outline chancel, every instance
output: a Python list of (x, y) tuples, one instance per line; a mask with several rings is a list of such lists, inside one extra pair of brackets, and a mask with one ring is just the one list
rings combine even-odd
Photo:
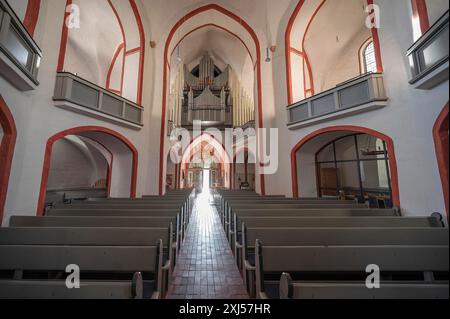
[[(231, 315), (270, 314), (270, 299), (284, 299), (291, 304), (300, 299), (449, 299), (449, 61), (449, 16), (447, 0), (274, 0), (0, 0), (0, 299), (225, 299)], [(213, 317), (227, 310), (184, 300), (177, 314)]]

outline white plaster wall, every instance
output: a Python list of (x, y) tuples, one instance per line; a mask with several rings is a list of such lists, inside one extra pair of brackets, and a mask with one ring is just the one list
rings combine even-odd
[(448, 9), (449, 11), (449, 1), (447, 0), (426, 0), (426, 4), (429, 18), (430, 25), (434, 24)]
[(124, 50), (122, 49), (118, 55), (116, 60), (112, 68), (110, 79), (110, 86), (109, 88), (114, 90), (119, 91), (121, 90), (122, 80), (122, 76), (123, 64), (124, 60), (123, 58)]
[(8, 2), (20, 20), (21, 21), (23, 21), (24, 20), (28, 4), (28, 0), (12, 0), (8, 1)]
[[(319, 83), (315, 83), (320, 87), (318, 93), (337, 86), (336, 85), (358, 76), (361, 74), (360, 66), (361, 64), (359, 51), (361, 47), (371, 36), (367, 29), (364, 29), (348, 43), (344, 46), (337, 56), (331, 59), (330, 70), (320, 76)], [(362, 70), (363, 74), (364, 70)]]
[(79, 28), (69, 28), (68, 33), (68, 42), (64, 69), (69, 72), (76, 73), (81, 77), (100, 86), (105, 87), (108, 70), (113, 56), (119, 44), (123, 42), (121, 30), (113, 11), (107, 1), (84, 1), (76, 0), (73, 4), (79, 6), (80, 21)]
[(134, 54), (126, 57), (125, 67), (124, 74), (124, 78), (123, 97), (124, 97), (132, 101), (137, 101), (137, 92), (138, 84), (137, 80), (139, 72), (139, 64), (140, 54)]
[(103, 164), (100, 153), (91, 151), (83, 142), (72, 139), (65, 138), (56, 142), (53, 147), (47, 190), (58, 190), (80, 188), (90, 188), (94, 186), (95, 182), (102, 178), (106, 180), (106, 161), (103, 157)]

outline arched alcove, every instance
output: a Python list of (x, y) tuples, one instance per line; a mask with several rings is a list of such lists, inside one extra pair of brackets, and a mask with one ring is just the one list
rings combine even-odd
[(394, 144), (391, 138), (377, 131), (362, 127), (352, 126), (338, 126), (325, 128), (312, 133), (305, 137), (295, 146), (291, 152), (292, 191), (294, 197), (317, 197), (328, 196), (339, 197), (349, 195), (359, 199), (369, 200), (369, 196), (382, 195), (386, 198), (387, 206), (400, 207), (400, 200), (396, 158)]
[[(96, 143), (108, 151), (111, 155), (109, 162), (109, 169), (107, 168), (107, 175), (110, 179), (106, 186), (110, 188), (109, 192), (111, 197), (136, 197), (137, 172), (138, 164), (138, 154), (137, 150), (131, 142), (122, 135), (110, 129), (99, 127), (77, 127), (56, 134), (49, 138), (47, 142), (44, 160), (37, 214), (40, 215), (44, 213), (45, 203), (51, 170), (53, 153), (59, 141), (70, 136), (85, 140), (90, 140), (91, 146), (94, 147), (92, 143)], [(101, 154), (108, 163), (107, 155)]]

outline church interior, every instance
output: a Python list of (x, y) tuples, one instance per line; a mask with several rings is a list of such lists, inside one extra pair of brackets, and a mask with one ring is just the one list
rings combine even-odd
[(228, 300), (395, 299), (449, 299), (449, 2), (443, 0), (0, 0), (0, 299), (224, 299)]

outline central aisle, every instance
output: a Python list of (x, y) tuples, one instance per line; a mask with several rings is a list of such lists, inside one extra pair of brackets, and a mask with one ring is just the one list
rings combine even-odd
[(242, 279), (219, 218), (214, 205), (210, 204), (210, 195), (201, 193), (197, 198), (193, 210), (191, 221), (187, 231), (185, 241), (179, 256), (178, 261), (173, 274), (171, 287), (169, 288), (168, 299), (248, 299), (248, 295), (244, 287)]

